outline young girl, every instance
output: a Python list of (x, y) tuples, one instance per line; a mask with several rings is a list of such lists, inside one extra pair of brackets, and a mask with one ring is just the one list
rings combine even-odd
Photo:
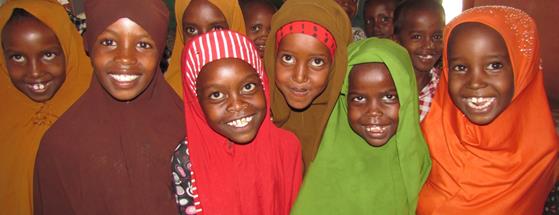
[(243, 2), (242, 1), (241, 6), (245, 23), (247, 36), (254, 42), (258, 51), (260, 57), (263, 58), (264, 56), (265, 44), (271, 29), (271, 21), (272, 17), (277, 10), (277, 9), (272, 3), (265, 0), (247, 0)]
[(177, 94), (182, 98), (183, 94), (181, 71), (181, 58), (183, 49), (185, 45), (192, 38), (205, 33), (209, 31), (227, 29), (239, 32), (244, 34), (245, 30), (243, 15), (237, 0), (181, 0), (175, 2), (175, 14), (176, 26), (175, 41), (170, 60), (170, 65), (165, 74), (165, 78)]
[(366, 0), (364, 4), (363, 14), (364, 24), (364, 29), (367, 37), (389, 38), (393, 38), (394, 27), (393, 22), (394, 12), (396, 8), (397, 0)]
[(86, 2), (85, 10), (88, 15), (87, 23), (86, 42), (95, 74), (89, 88), (79, 100), (51, 127), (42, 140), (37, 157), (35, 172), (35, 208), (37, 214), (176, 214), (172, 191), (169, 185), (169, 160), (172, 155), (176, 141), (184, 137), (185, 131), (181, 100), (166, 83), (158, 66), (166, 39), (168, 16), (168, 9), (161, 0), (135, 0), (125, 1), (91, 0)]
[(445, 51), (443, 57), (444, 68), (440, 85), (436, 93), (431, 111), (422, 125), (430, 149), (433, 162), (432, 172), (420, 195), (418, 210), (418, 214), (537, 214), (542, 213), (544, 202), (555, 180), (555, 175), (558, 141), (554, 129), (543, 85), (539, 53), (539, 40), (535, 23), (527, 14), (517, 9), (501, 6), (475, 7), (466, 11), (446, 26), (444, 36)]
[(417, 104), (417, 95), (412, 65), (405, 49), (394, 42), (386, 39), (369, 38), (350, 45), (348, 73), (337, 102), (329, 121), (317, 156), (308, 171), (294, 210), (294, 214), (414, 214), (419, 192), (428, 174), (431, 164), (427, 147), (422, 136), (418, 121)]
[(84, 50), (81, 37), (69, 19), (63, 7), (55, 1), (35, 0), (8, 1), (0, 9), (0, 27), (2, 47), (0, 51), (0, 97), (2, 101), (0, 108), (0, 207), (5, 214), (20, 214), (25, 215), (32, 214), (33, 174), (36, 153), (41, 139), (45, 131), (82, 95), (91, 79), (92, 70)]
[(178, 205), (182, 214), (288, 214), (297, 194), (302, 177), (302, 165), (300, 145), (294, 134), (278, 128), (271, 122), (269, 108), (269, 85), (258, 53), (250, 39), (231, 31), (214, 31), (194, 39), (186, 46), (183, 57), (185, 100), (185, 115), (187, 127), (187, 136), (177, 149), (173, 158), (173, 175)]
[(294, 132), (301, 141), (303, 152), (303, 159), (306, 166), (313, 160), (321, 139), (323, 130), (338, 97), (343, 82), (347, 60), (347, 46), (351, 41), (351, 24), (344, 11), (337, 3), (331, 0), (326, 1), (316, 0), (299, 0), (297, 1), (286, 1), (272, 19), (272, 31), (266, 44), (265, 63), (271, 82), (271, 104), (273, 119), (276, 125)]

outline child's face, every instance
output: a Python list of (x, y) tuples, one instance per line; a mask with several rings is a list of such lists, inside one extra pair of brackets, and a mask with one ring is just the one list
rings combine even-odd
[(276, 57), (275, 70), (275, 76), (276, 84), (291, 108), (301, 110), (310, 106), (311, 102), (321, 94), (327, 86), (328, 76), (331, 65), (331, 57), (328, 48), (317, 39), (308, 35), (300, 33), (292, 33), (283, 38), (279, 45)]
[(399, 111), (400, 106), (396, 89), (394, 82), (386, 66), (382, 63), (366, 63), (355, 65), (352, 69), (349, 78), (349, 90), (347, 99), (348, 105), (348, 117), (351, 128), (360, 136), (366, 140), (369, 145), (377, 147), (382, 146), (394, 135), (398, 127)]
[(11, 81), (16, 88), (32, 100), (36, 102), (45, 102), (51, 99), (56, 93), (65, 81), (66, 75), (65, 57), (61, 46), (58, 39), (53, 31), (47, 26), (35, 18), (30, 17), (26, 17), (7, 24), (2, 31), (2, 44), (6, 65)]
[(264, 54), (265, 46), (266, 41), (271, 29), (271, 21), (272, 17), (275, 12), (274, 9), (269, 7), (263, 3), (253, 3), (247, 7), (247, 11), (244, 16), (246, 27), (247, 36), (254, 42), (257, 49), (260, 57), (263, 58)]
[(390, 0), (376, 0), (366, 4), (364, 10), (365, 32), (368, 37), (391, 38), (393, 34), (393, 15), (395, 7), (394, 2)]
[(357, 9), (357, 0), (335, 0), (344, 10), (350, 19), (351, 19), (356, 15)]
[(212, 31), (218, 30), (229, 29), (229, 27), (226, 19), (222, 12), (215, 6), (208, 1), (203, 0), (193, 0), (188, 6), (184, 12), (182, 23), (183, 28), (182, 29), (185, 43), (195, 36), (206, 33)]
[(442, 14), (434, 10), (409, 10), (405, 16), (402, 24), (402, 28), (397, 37), (401, 45), (407, 49), (410, 55), (416, 74), (429, 72), (440, 58), (442, 52), (443, 42), (442, 40), (444, 24), (444, 19)]
[(511, 102), (514, 92), (514, 77), (510, 60), (505, 42), (498, 32), (487, 26), (479, 23), (465, 23), (455, 28), (451, 34), (448, 46), (449, 92), (451, 97), (455, 104), (464, 114), (472, 122), (479, 125), (484, 125), (493, 121)]
[(97, 37), (92, 49), (91, 58), (95, 73), (104, 89), (112, 95), (116, 99), (122, 101), (128, 101), (134, 99), (144, 91), (152, 80), (159, 62), (159, 53), (154, 41), (150, 35), (140, 26), (128, 18), (121, 18), (109, 26), (101, 33)]
[(248, 143), (253, 140), (257, 133), (266, 114), (266, 102), (261, 80), (255, 70), (247, 63), (239, 59), (228, 58), (215, 61), (205, 65), (199, 74), (196, 84), (198, 99), (207, 121), (210, 127), (218, 133), (224, 136), (233, 142), (239, 144), (243, 144)]

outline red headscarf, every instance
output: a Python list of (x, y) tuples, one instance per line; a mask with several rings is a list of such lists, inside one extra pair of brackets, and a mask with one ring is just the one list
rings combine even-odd
[(422, 125), (430, 150), (433, 162), (431, 173), (420, 195), (417, 214), (536, 214), (541, 213), (546, 198), (555, 180), (555, 171), (558, 143), (544, 89), (540, 62), (538, 33), (534, 21), (525, 13), (517, 9), (501, 6), (488, 6), (470, 9), (452, 21), (446, 28), (444, 34), (445, 50), (448, 45), (449, 37), (455, 27), (463, 23), (470, 22), (482, 23), (496, 30), (503, 38), (506, 44), (513, 68), (514, 78), (514, 96), (509, 106), (490, 124), (482, 126), (474, 124), (468, 120), (454, 104), (448, 92), (448, 58), (446, 51), (443, 55), (443, 74), (430, 111)]
[(332, 35), (327, 29), (316, 23), (309, 21), (296, 21), (283, 25), (276, 33), (276, 47), (279, 47), (281, 40), (291, 33), (302, 33), (311, 36), (315, 37), (317, 39), (329, 49), (330, 56), (334, 57), (336, 48), (336, 43), (335, 39)]
[(236, 145), (228, 146), (228, 140), (210, 128), (196, 96), (196, 79), (202, 67), (211, 62), (226, 58), (237, 58), (249, 63), (258, 73), (264, 86), (267, 108), (270, 104), (268, 80), (255, 47), (249, 39), (238, 33), (231, 31), (215, 31), (200, 36), (190, 41), (185, 48), (182, 59), (185, 112), (187, 128), (187, 139), (192, 166), (193, 183), (196, 188), (194, 192), (198, 197), (196, 201), (200, 203), (197, 207), (205, 214), (288, 214), (298, 192), (300, 183), (302, 179), (302, 162), (300, 144), (295, 135), (287, 131), (277, 128), (271, 121), (268, 107), (265, 118), (254, 140), (246, 145)]

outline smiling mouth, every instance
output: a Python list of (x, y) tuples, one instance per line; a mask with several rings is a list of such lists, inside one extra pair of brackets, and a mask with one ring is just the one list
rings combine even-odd
[(140, 76), (141, 75), (125, 74), (109, 74), (110, 77), (115, 80), (119, 82), (130, 82), (135, 80), (139, 78)]
[(496, 98), (494, 97), (466, 97), (464, 99), (468, 107), (473, 109), (477, 111), (483, 111), (486, 109), (496, 101)]
[(309, 92), (310, 91), (306, 88), (289, 88), (290, 92), (296, 96), (302, 97), (307, 95)]
[(50, 86), (50, 81), (46, 82), (36, 83), (31, 84), (27, 84), (27, 87), (33, 92), (38, 94), (43, 93), (47, 91), (48, 86)]
[(424, 61), (428, 61), (434, 59), (434, 55), (428, 54), (424, 55), (417, 55), (420, 60)]
[(252, 116), (249, 116), (234, 120), (231, 121), (226, 123), (228, 125), (237, 128), (241, 128), (245, 127), (251, 122), (254, 117), (254, 115), (250, 115)]

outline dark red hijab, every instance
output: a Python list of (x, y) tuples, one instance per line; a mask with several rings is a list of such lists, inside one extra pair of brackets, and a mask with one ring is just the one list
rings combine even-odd
[[(35, 214), (176, 214), (177, 210), (170, 185), (170, 159), (175, 146), (185, 135), (183, 108), (182, 102), (164, 80), (160, 71), (156, 71), (152, 81), (143, 93), (130, 102), (120, 102), (111, 97), (94, 77), (88, 90), (46, 133), (41, 143), (36, 163), (35, 174)], [(108, 26), (121, 18), (126, 17), (140, 25), (152, 36), (159, 50), (163, 50), (166, 38), (168, 19), (168, 10), (163, 1), (153, 0), (87, 0), (85, 4), (88, 29), (86, 35), (86, 46), (90, 49), (97, 36)]]

